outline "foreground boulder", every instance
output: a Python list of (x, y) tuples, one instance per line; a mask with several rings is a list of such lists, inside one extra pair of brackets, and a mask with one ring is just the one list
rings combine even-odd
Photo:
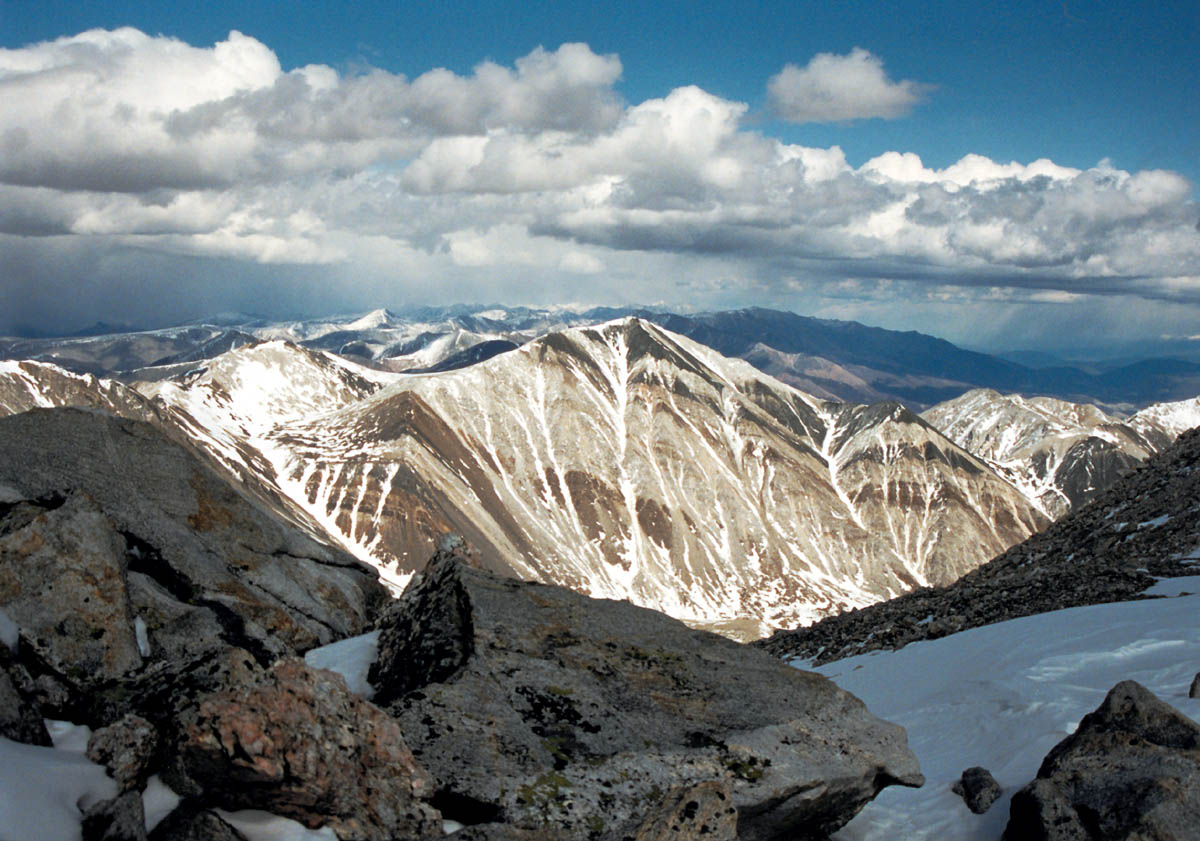
[(261, 507), (193, 453), (147, 423), (76, 409), (47, 409), (0, 418), (0, 608), (20, 629), (16, 657), (33, 678), (33, 698), (45, 715), (102, 726), (134, 709), (137, 693), (126, 689), (147, 675), (208, 661), (230, 646), (250, 651), (261, 665), (365, 630), (388, 597), (375, 572), (342, 552), (318, 543)]
[(1132, 680), (1115, 685), (1098, 709), (1084, 717), (1075, 733), (1051, 750), (1041, 765), (1036, 779), (1013, 797), (1005, 841), (1043, 840), (1048, 841), (1173, 841), (1196, 838), (1200, 820), (1200, 726)]
[(309, 667), (300, 659), (284, 659), (262, 673), (247, 675), (223, 689), (200, 696), (176, 718), (164, 778), (175, 792), (211, 806), (232, 810), (253, 808), (292, 818), (312, 828), (329, 826), (341, 841), (385, 841), (441, 837), (440, 816), (422, 800), (431, 792), (427, 776), (414, 760), (396, 723), (378, 708), (349, 691), (340, 675)]
[(126, 543), (90, 497), (76, 492), (12, 504), (0, 519), (0, 605), (19, 627), (29, 653), (55, 674), (91, 680), (114, 680), (142, 667), (126, 580)]
[[(441, 552), (398, 602), (381, 632), (379, 657), (372, 671), (377, 703), (389, 703), (418, 759), (431, 773), (438, 789), (433, 801), (448, 818), (470, 825), (501, 821), (518, 828), (553, 827), (557, 839), (617, 839), (636, 836), (670, 838), (643, 822), (650, 814), (697, 814), (702, 807), (720, 830), (719, 791), (735, 811), (739, 839), (818, 839), (842, 826), (888, 784), (919, 785), (924, 782), (901, 728), (873, 717), (859, 700), (821, 676), (792, 669), (765, 653), (686, 626), (664, 615), (623, 602), (593, 600), (561, 588), (499, 578), (468, 567), (451, 552)], [(669, 793), (707, 782), (720, 784), (693, 808)]]

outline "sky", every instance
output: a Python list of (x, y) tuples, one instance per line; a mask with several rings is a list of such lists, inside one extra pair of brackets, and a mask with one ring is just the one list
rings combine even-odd
[(0, 333), (71, 331), (98, 321), (158, 326), (231, 310), (286, 317), (448, 303), (659, 305), (694, 310), (763, 306), (924, 332), (984, 350), (1159, 352), (1200, 348), (1200, 5), (1192, 2), (861, 2), (457, 3), (72, 2), (0, 0)]

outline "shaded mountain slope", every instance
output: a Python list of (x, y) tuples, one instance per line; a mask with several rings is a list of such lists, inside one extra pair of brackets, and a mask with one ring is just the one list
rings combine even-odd
[(916, 640), (930, 639), (993, 622), (1075, 606), (1134, 599), (1154, 583), (1156, 576), (1195, 575), (1200, 551), (1200, 430), (1192, 430), (1138, 469), (1125, 476), (1091, 502), (946, 587), (919, 590), (884, 603), (828, 618), (808, 628), (779, 632), (760, 644), (780, 656), (810, 658), (825, 662), (879, 648), (898, 648)]

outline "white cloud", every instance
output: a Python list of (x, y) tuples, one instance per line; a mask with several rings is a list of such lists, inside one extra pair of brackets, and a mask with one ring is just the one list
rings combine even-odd
[[(165, 280), (149, 254), (172, 260), (209, 257), (245, 266), (321, 270), (329, 288), (374, 282), (379, 288), (466, 290), (499, 300), (487, 286), (576, 297), (586, 291), (729, 304), (821, 288), (834, 298), (852, 288), (883, 299), (899, 295), (882, 280), (922, 284), (944, 297), (962, 289), (1034, 290), (1050, 301), (1084, 293), (1140, 295), (1200, 303), (1200, 238), (1191, 184), (1174, 172), (1123, 172), (1105, 161), (1086, 171), (1043, 159), (1022, 163), (969, 155), (942, 169), (928, 167), (913, 151), (886, 151), (854, 169), (840, 149), (785, 144), (743, 125), (749, 106), (688, 85), (639, 103), (624, 104), (614, 90), (621, 62), (578, 44), (535, 50), (508, 68), (485, 61), (467, 76), (434, 69), (411, 80), (378, 70), (350, 77), (318, 64), (286, 72), (266, 45), (237, 33), (209, 48), (120, 29), (99, 31), (0, 53), (0, 264), (23, 265), (21, 279), (52, 271), (81, 279), (99, 265), (130, 272), (144, 263), (148, 288)], [(920, 91), (887, 80), (876, 58), (857, 50), (847, 57), (827, 57), (876, 80), (873, 109)]]
[(873, 118), (893, 119), (907, 115), (925, 96), (932, 86), (909, 80), (894, 82), (884, 72), (882, 60), (863, 48), (855, 47), (848, 55), (818, 53), (802, 68), (790, 63), (768, 81), (767, 91), (769, 103), (776, 114), (785, 120), (797, 123), (841, 122)]

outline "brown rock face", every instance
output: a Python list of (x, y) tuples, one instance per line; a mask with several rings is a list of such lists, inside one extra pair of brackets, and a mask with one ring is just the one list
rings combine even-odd
[(1082, 719), (1077, 731), (1051, 750), (1043, 762), (1036, 779), (1013, 797), (1005, 841), (1032, 839), (1057, 841), (1176, 841), (1195, 837), (1200, 823), (1200, 726), (1133, 681), (1123, 681), (1111, 690), (1100, 707)]
[(439, 838), (442, 829), (436, 812), (422, 800), (431, 793), (428, 777), (414, 760), (396, 723), (373, 705), (350, 693), (340, 675), (310, 668), (298, 659), (285, 659), (252, 681), (202, 696), (176, 719), (176, 742), (165, 778), (181, 794), (198, 796), (211, 805), (227, 809), (258, 808), (295, 819), (310, 827), (330, 826), (342, 841), (390, 841), (395, 838)]

